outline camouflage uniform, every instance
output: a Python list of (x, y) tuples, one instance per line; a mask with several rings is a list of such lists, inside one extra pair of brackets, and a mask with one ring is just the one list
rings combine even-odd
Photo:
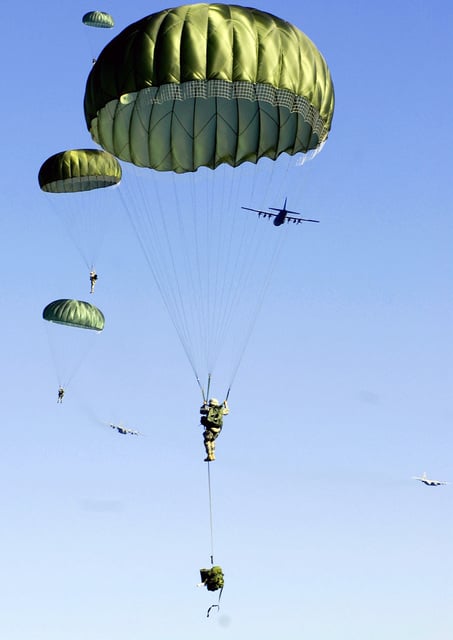
[(90, 283), (91, 287), (90, 289), (90, 293), (93, 294), (94, 292), (95, 285), (98, 278), (98, 277), (95, 271), (91, 271), (90, 274)]
[(59, 387), (58, 392), (57, 404), (58, 403), (62, 403), (65, 391), (64, 391), (63, 387)]
[(200, 422), (205, 428), (203, 435), (204, 439), (204, 444), (207, 456), (204, 461), (215, 461), (215, 441), (222, 429), (223, 423), (223, 416), (228, 414), (229, 410), (226, 400), (221, 406), (215, 398), (208, 401), (210, 402), (202, 405), (200, 412), (202, 415)]

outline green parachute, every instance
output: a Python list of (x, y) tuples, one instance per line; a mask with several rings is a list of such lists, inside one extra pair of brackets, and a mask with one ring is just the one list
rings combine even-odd
[[(177, 7), (157, 12), (130, 25), (104, 47), (87, 77), (84, 101), (85, 121), (93, 139), (104, 149), (133, 166), (143, 177), (124, 199), (133, 226), (206, 401), (220, 356), (226, 381), (223, 397), (227, 399), (272, 274), (284, 234), (241, 212), (241, 206), (259, 197), (296, 200), (294, 192), (302, 180), (294, 175), (285, 186), (281, 161), (316, 155), (329, 137), (334, 109), (334, 89), (327, 63), (312, 41), (292, 24), (263, 11), (234, 5), (202, 3)], [(218, 565), (200, 571), (202, 582), (210, 591), (223, 590), (223, 571)], [(199, 381), (207, 374), (207, 395)], [(270, 203), (255, 203), (256, 210)], [(228, 374), (225, 361), (231, 357)]]
[(46, 330), (49, 346), (58, 383), (60, 388), (66, 389), (94, 346), (97, 337), (104, 328), (105, 322), (103, 313), (95, 306), (87, 302), (74, 299), (59, 299), (50, 303), (43, 309), (42, 316), (46, 323)]
[(89, 270), (93, 269), (95, 263), (99, 256), (103, 241), (115, 215), (118, 195), (114, 187), (120, 183), (122, 175), (122, 169), (117, 159), (108, 152), (97, 149), (71, 149), (56, 153), (47, 159), (40, 168), (38, 175), (39, 185), (55, 212), (59, 221), (63, 224)]
[(68, 326), (92, 330), (99, 332), (104, 329), (105, 321), (103, 313), (96, 307), (88, 302), (72, 299), (59, 299), (48, 304), (43, 311), (43, 319), (55, 323)]
[[(128, 26), (105, 46), (88, 74), (84, 99), (85, 119), (92, 138), (106, 151), (125, 161), (122, 197), (151, 271), (198, 381), (210, 377), (220, 361), (229, 389), (249, 340), (286, 231), (277, 234), (241, 210), (242, 204), (260, 208), (277, 205), (287, 197), (295, 206), (303, 188), (299, 166), (320, 151), (329, 136), (334, 110), (334, 89), (328, 65), (312, 41), (295, 26), (267, 12), (235, 5), (202, 3), (161, 10)], [(291, 173), (284, 163), (291, 163)]]
[(330, 130), (334, 107), (334, 90), (327, 64), (313, 43), (294, 26), (270, 14), (255, 9), (223, 4), (194, 4), (160, 11), (131, 25), (109, 43), (98, 58), (88, 77), (84, 103), (86, 122), (95, 141), (120, 159), (161, 171), (192, 172), (203, 166), (214, 168), (224, 163), (237, 166), (247, 161), (255, 163), (262, 157), (275, 159), (283, 153), (292, 155), (316, 150), (324, 143)]
[(85, 14), (82, 18), (82, 22), (87, 26), (98, 28), (110, 28), (114, 27), (114, 20), (112, 16), (107, 13), (100, 11), (90, 11)]
[(40, 187), (43, 191), (53, 193), (74, 193), (112, 186), (120, 182), (122, 173), (120, 164), (114, 156), (104, 151), (95, 149), (76, 149), (59, 152), (53, 155), (44, 162), (39, 170), (38, 179)]

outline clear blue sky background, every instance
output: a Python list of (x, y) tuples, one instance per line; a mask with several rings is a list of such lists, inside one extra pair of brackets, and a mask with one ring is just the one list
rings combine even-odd
[[(3, 6), (2, 61), (1, 318), (2, 445), (0, 449), (0, 477), (2, 489), (0, 636), (9, 640), (114, 640), (234, 638), (334, 640), (450, 640), (453, 632), (452, 486), (431, 489), (410, 479), (424, 471), (453, 482), (452, 387), (452, 105), (453, 5), (446, 0), (367, 3), (351, 0), (316, 3), (256, 1), (255, 6), (293, 22), (317, 44), (329, 63), (336, 89), (336, 110), (330, 139), (322, 153), (303, 168), (303, 191), (295, 206), (323, 221), (315, 228), (293, 227), (231, 394), (231, 412), (218, 443), (219, 458), (212, 467), (216, 560), (226, 572), (221, 611), (206, 620), (205, 611), (216, 597), (196, 587), (199, 568), (208, 564), (210, 549), (206, 468), (198, 419), (199, 391), (126, 217), (116, 216), (103, 250), (96, 301), (107, 317), (106, 329), (76, 375), (62, 406), (56, 404), (57, 375), (41, 313), (47, 302), (60, 297), (88, 298), (86, 267), (38, 188), (37, 173), (45, 158), (64, 148), (93, 146), (83, 118), (82, 101), (96, 38), (81, 23), (82, 14), (94, 8), (110, 12), (116, 20), (115, 31), (99, 33), (100, 47), (129, 23), (165, 6), (156, 3), (107, 1), (104, 5), (27, 1)], [(142, 438), (121, 437), (101, 424), (120, 420), (146, 434)]]

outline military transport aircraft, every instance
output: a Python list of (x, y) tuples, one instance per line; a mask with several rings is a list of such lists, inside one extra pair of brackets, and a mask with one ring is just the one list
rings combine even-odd
[[(268, 211), (259, 210), (242, 206), (241, 208), (245, 210), (252, 211), (258, 214), (259, 217), (263, 216), (265, 218), (273, 218), (273, 223), (275, 226), (279, 226), (285, 222), (291, 222), (295, 224), (299, 224), (303, 222), (308, 222), (319, 223), (319, 220), (309, 219), (302, 218), (300, 213), (286, 209), (287, 201), (287, 197), (282, 208), (268, 207), (272, 211), (276, 211), (279, 213), (272, 213)], [(287, 215), (292, 214), (294, 215)]]
[(449, 483), (445, 481), (443, 481), (428, 479), (425, 471), (421, 477), (413, 477), (413, 479), (418, 480), (429, 486), (433, 486), (446, 485)]
[(127, 434), (134, 435), (141, 435), (139, 431), (133, 430), (125, 427), (121, 425), (117, 425), (109, 422), (108, 426), (113, 429), (116, 429), (120, 434), (127, 435)]

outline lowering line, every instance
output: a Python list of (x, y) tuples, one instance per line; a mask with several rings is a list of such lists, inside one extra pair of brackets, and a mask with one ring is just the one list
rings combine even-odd
[(214, 543), (213, 522), (212, 499), (211, 483), (210, 464), (209, 460), (207, 464), (208, 470), (208, 485), (209, 507), (209, 511), (210, 533), (210, 552), (211, 550), (210, 556), (211, 566), (215, 565), (214, 564)]
[[(210, 529), (210, 533), (211, 553), (210, 552), (211, 569), (214, 565), (214, 541), (213, 526), (212, 503), (211, 478), (210, 469), (210, 463), (209, 460), (207, 464), (208, 468), (208, 482), (209, 504)], [(219, 595), (217, 604), (213, 604), (208, 608), (207, 613), (207, 617), (209, 617), (212, 610), (215, 609), (220, 610), (220, 601), (223, 590), (223, 586), (222, 585)]]

